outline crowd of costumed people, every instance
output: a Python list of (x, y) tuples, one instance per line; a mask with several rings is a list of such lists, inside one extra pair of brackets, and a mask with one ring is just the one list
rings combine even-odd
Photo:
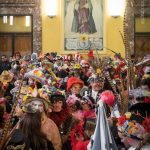
[[(53, 52), (42, 55), (38, 52), (31, 55), (26, 55), (22, 57), (19, 52), (9, 62), (6, 57), (0, 61), (0, 149), (3, 150), (150, 150), (150, 55), (141, 58), (137, 61), (131, 60), (133, 65), (132, 74), (129, 74), (129, 67), (128, 63), (121, 55), (116, 53), (111, 57), (99, 57), (93, 50), (89, 50), (87, 54), (83, 57), (80, 53), (73, 54), (61, 55)], [(133, 85), (129, 84), (132, 80)]]

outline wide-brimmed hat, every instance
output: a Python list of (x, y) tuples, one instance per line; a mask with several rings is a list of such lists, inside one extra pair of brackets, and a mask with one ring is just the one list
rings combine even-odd
[(12, 81), (13, 77), (10, 72), (9, 72), (5, 70), (4, 70), (0, 76), (0, 81), (3, 83), (7, 83)]
[(50, 101), (47, 100), (43, 98), (37, 97), (28, 97), (23, 100), (23, 105), (25, 108), (29, 105), (30, 105), (31, 102), (36, 101), (40, 101), (44, 104), (45, 108), (46, 112), (47, 111), (50, 105)]

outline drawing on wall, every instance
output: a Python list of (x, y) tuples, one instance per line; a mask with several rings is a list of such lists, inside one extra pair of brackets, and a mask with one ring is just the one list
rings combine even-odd
[(95, 48), (98, 50), (101, 50), (103, 46), (103, 5), (102, 0), (65, 0), (64, 13), (64, 44), (65, 50), (87, 50)]

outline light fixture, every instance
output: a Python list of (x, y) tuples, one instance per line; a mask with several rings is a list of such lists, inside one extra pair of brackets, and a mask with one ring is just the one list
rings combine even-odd
[(26, 27), (29, 27), (31, 23), (31, 16), (25, 16), (25, 21)]
[(14, 17), (12, 16), (10, 16), (10, 23), (8, 24), (13, 25), (14, 19)]
[(7, 16), (3, 16), (3, 23), (6, 24), (7, 24), (8, 20), (7, 21)]
[(121, 16), (123, 12), (125, 5), (125, 0), (109, 0), (108, 3), (108, 5), (109, 15), (115, 18), (117, 18)]
[(56, 17), (57, 13), (57, 0), (45, 0), (45, 9), (46, 15), (50, 17), (51, 18)]

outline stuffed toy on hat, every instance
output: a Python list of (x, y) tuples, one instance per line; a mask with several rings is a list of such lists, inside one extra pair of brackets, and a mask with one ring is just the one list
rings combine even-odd
[(70, 77), (67, 82), (67, 89), (68, 93), (70, 90), (74, 83), (75, 84), (80, 84), (82, 88), (84, 86), (84, 82), (78, 78), (76, 77)]

